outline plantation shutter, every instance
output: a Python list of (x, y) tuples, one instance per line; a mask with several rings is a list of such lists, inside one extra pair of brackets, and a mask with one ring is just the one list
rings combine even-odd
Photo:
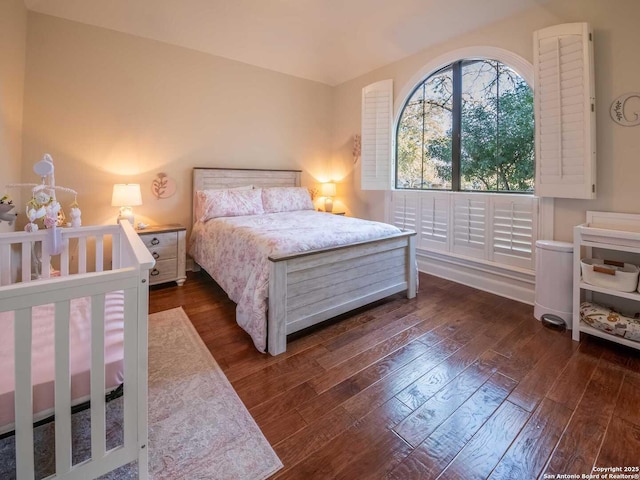
[(417, 226), (419, 210), (419, 205), (420, 199), (419, 195), (415, 194), (394, 191), (393, 193), (391, 215), (391, 223), (395, 226), (403, 230), (410, 230), (417, 231)]
[(433, 193), (428, 196), (422, 196), (420, 207), (420, 222), (418, 232), (419, 237), (418, 244), (421, 248), (426, 248), (434, 250), (448, 250), (449, 208), (449, 199), (447, 194), (441, 194)]
[(537, 238), (537, 202), (529, 198), (516, 199), (494, 197), (492, 201), (492, 207), (491, 230), (493, 261), (531, 269), (534, 268), (533, 256), (535, 239)]
[(384, 80), (365, 87), (362, 91), (362, 122), (361, 145), (361, 189), (366, 190), (389, 190), (391, 178), (392, 137), (393, 80)]
[(475, 195), (455, 195), (452, 202), (453, 218), (452, 252), (460, 254), (475, 257), (486, 258), (487, 213), (487, 200)]
[(536, 195), (544, 197), (579, 198), (590, 199), (595, 198), (595, 178), (596, 174), (595, 151), (595, 100), (592, 31), (587, 23), (574, 23), (545, 28), (534, 33), (534, 63), (536, 146)]

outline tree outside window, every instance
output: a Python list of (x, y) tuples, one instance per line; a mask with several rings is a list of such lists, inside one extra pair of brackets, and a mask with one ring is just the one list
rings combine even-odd
[(524, 193), (532, 193), (534, 185), (534, 117), (533, 92), (521, 76), (505, 64), (494, 60), (461, 60), (433, 73), (415, 89), (404, 107), (397, 127), (396, 150), (396, 189), (416, 189)]

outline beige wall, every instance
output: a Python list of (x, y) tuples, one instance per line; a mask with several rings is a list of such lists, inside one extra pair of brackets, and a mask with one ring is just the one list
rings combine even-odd
[[(324, 85), (178, 47), (39, 14), (29, 13), (24, 113), (22, 181), (35, 181), (31, 166), (46, 151), (55, 157), (57, 183), (78, 189), (85, 223), (111, 223), (118, 211), (109, 205), (113, 182), (141, 182), (144, 205), (135, 209), (139, 219), (151, 223), (179, 222), (189, 225), (192, 166), (218, 166), (304, 169), (303, 182), (306, 186), (331, 177), (339, 181), (335, 208), (366, 218), (384, 219), (384, 194), (359, 190), (359, 165), (352, 164), (352, 138), (360, 129), (360, 96), (363, 85), (393, 77), (396, 94), (406, 88), (412, 76), (428, 61), (444, 53), (467, 46), (490, 45), (508, 49), (532, 61), (532, 33), (537, 29), (564, 22), (589, 21), (595, 29), (596, 78), (598, 137), (598, 199), (593, 201), (556, 200), (555, 239), (571, 240), (571, 227), (583, 221), (586, 209), (640, 213), (637, 195), (640, 174), (639, 149), (640, 127), (625, 128), (612, 123), (608, 112), (611, 101), (623, 92), (638, 91), (640, 34), (636, 24), (640, 14), (640, 3), (636, 0), (551, 0), (531, 10), (441, 44), (333, 88)], [(23, 46), (24, 14), (21, 0), (2, 2), (1, 31), (18, 49), (3, 49), (0, 55), (11, 56), (11, 63), (0, 62), (0, 73), (17, 95), (2, 95), (3, 120), (1, 148), (11, 148), (0, 159), (13, 177), (20, 162), (19, 126)], [(178, 182), (178, 193), (170, 199), (158, 200), (151, 195), (150, 184), (158, 172), (166, 172)]]
[[(0, 5), (0, 198), (5, 192), (5, 184), (19, 182), (22, 150), (22, 124), (27, 22), (27, 13), (23, 0), (1, 0)], [(7, 191), (16, 203), (20, 204), (20, 192), (13, 190)], [(14, 230), (3, 221), (0, 225), (0, 232)]]
[[(143, 206), (135, 208), (136, 219), (150, 223), (189, 223), (191, 216), (191, 170), (195, 166), (304, 169), (303, 184), (310, 185), (326, 175), (330, 156), (331, 87), (175, 46), (30, 12), (28, 22), (26, 81), (25, 85), (23, 181), (33, 181), (32, 164), (46, 152), (53, 156), (56, 167), (56, 184), (78, 189), (84, 224), (113, 223), (118, 209), (110, 206), (113, 183), (138, 183), (142, 184)], [(156, 200), (149, 187), (158, 172), (165, 172), (178, 182), (178, 194), (168, 199)], [(73, 199), (61, 195), (63, 207)]]
[(535, 30), (556, 24), (587, 21), (594, 27), (597, 112), (597, 177), (598, 198), (592, 201), (556, 199), (555, 225), (555, 239), (568, 241), (572, 240), (572, 226), (585, 221), (585, 210), (596, 210), (640, 213), (640, 127), (623, 127), (616, 124), (609, 118), (609, 107), (614, 98), (626, 92), (640, 91), (640, 31), (637, 26), (640, 15), (640, 2), (636, 0), (551, 0), (532, 10), (444, 43), (336, 87), (334, 98), (334, 122), (332, 176), (343, 179), (339, 189), (354, 215), (382, 219), (384, 214), (384, 195), (380, 192), (367, 192), (359, 190), (359, 166), (354, 166), (351, 154), (353, 135), (360, 131), (360, 98), (362, 86), (392, 77), (396, 96), (416, 73), (430, 60), (444, 53), (463, 47), (482, 45), (506, 48), (532, 62), (532, 35)]

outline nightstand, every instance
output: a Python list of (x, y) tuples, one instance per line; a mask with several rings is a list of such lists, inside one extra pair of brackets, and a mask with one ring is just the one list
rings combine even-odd
[(156, 260), (156, 264), (149, 274), (150, 285), (154, 285), (174, 281), (181, 287), (186, 279), (186, 228), (177, 224), (168, 225), (150, 226), (142, 230), (136, 230), (136, 231), (152, 255)]

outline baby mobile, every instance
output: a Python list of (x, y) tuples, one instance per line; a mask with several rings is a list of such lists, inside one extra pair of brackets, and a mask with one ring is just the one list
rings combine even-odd
[(37, 222), (41, 221), (43, 226), (47, 229), (48, 242), (47, 247), (50, 255), (56, 255), (62, 252), (62, 232), (58, 229), (65, 224), (65, 216), (61, 206), (56, 197), (56, 192), (60, 191), (74, 195), (74, 199), (70, 206), (69, 212), (71, 220), (68, 225), (72, 227), (81, 227), (81, 211), (77, 202), (77, 192), (70, 188), (55, 185), (53, 158), (49, 154), (45, 154), (42, 160), (36, 163), (33, 168), (35, 173), (41, 177), (41, 183), (9, 184), (6, 188), (32, 187), (32, 198), (26, 203), (26, 216), (29, 221), (24, 228), (26, 232), (37, 232), (40, 228)]

